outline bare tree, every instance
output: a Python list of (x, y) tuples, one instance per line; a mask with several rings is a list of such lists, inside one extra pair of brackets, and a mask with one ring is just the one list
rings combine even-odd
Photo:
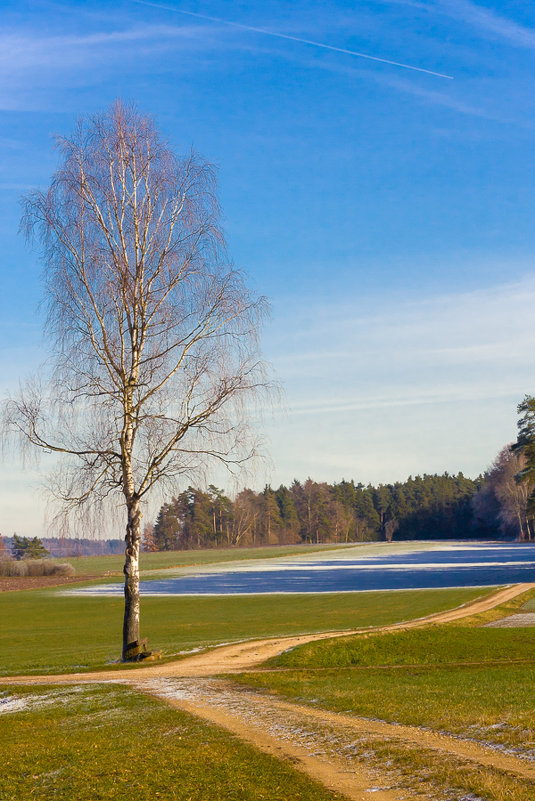
[(9, 430), (34, 447), (64, 456), (61, 469), (55, 473), (51, 487), (65, 512), (95, 507), (120, 492), (126, 512), (123, 660), (130, 658), (139, 639), (139, 561), (142, 503), (155, 486), (194, 476), (211, 459), (235, 466), (255, 451), (243, 406), (255, 391), (268, 385), (257, 350), (257, 330), (266, 306), (263, 298), (255, 299), (226, 259), (213, 168), (194, 153), (178, 159), (161, 137), (150, 118), (118, 102), (103, 114), (81, 120), (71, 138), (57, 139), (61, 162), (46, 193), (37, 190), (24, 199), (23, 228), (28, 235), (35, 235), (43, 247), (47, 335), (53, 348), (47, 378), (28, 382), (18, 396), (7, 401), (4, 415)]
[(512, 528), (516, 525), (521, 540), (531, 540), (533, 536), (533, 518), (528, 506), (528, 501), (533, 489), (533, 483), (528, 479), (519, 482), (518, 475), (526, 468), (526, 458), (522, 451), (511, 450), (511, 446), (507, 446), (500, 451), (492, 466), (489, 477), (500, 506), (500, 519)]
[(261, 516), (261, 504), (258, 497), (254, 491), (250, 489), (243, 489), (236, 497), (234, 504), (234, 511), (232, 525), (231, 529), (227, 529), (227, 540), (228, 544), (233, 546), (242, 544), (247, 541), (251, 544), (255, 543), (256, 536), (259, 520)]
[(503, 533), (513, 533), (522, 540), (532, 540), (534, 533), (534, 522), (533, 515), (529, 508), (529, 498), (535, 487), (529, 477), (519, 481), (518, 476), (522, 474), (526, 466), (526, 458), (523, 452), (507, 444), (499, 453), (485, 474), (485, 483), (481, 491), (474, 497), (473, 504), (476, 514), (480, 519), (489, 521), (498, 520)]

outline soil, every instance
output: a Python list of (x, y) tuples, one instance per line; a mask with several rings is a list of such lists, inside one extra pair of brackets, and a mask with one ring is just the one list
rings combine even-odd
[(379, 801), (394, 801), (416, 797), (409, 788), (393, 778), (392, 772), (369, 764), (369, 740), (390, 741), (435, 751), (439, 760), (441, 754), (455, 757), (482, 766), (504, 770), (522, 779), (535, 780), (535, 764), (521, 757), (504, 754), (490, 747), (417, 727), (400, 725), (332, 712), (283, 700), (273, 695), (235, 686), (229, 680), (209, 678), (219, 674), (232, 674), (253, 668), (285, 650), (307, 642), (356, 633), (410, 629), (434, 623), (446, 623), (489, 610), (533, 588), (534, 584), (522, 584), (509, 587), (456, 609), (400, 624), (350, 632), (331, 632), (240, 643), (224, 646), (171, 663), (155, 664), (126, 671), (102, 671), (94, 673), (0, 678), (2, 684), (92, 683), (106, 681), (124, 683), (225, 728), (263, 751), (288, 761), (329, 788), (355, 801), (364, 801), (372, 796)]
[(0, 592), (37, 589), (41, 588), (57, 586), (85, 581), (89, 581), (100, 578), (100, 575), (87, 575), (82, 576), (44, 576), (4, 577), (0, 577)]

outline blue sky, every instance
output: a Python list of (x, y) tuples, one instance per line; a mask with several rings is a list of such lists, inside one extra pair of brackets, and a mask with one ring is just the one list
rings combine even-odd
[[(534, 392), (535, 226), (535, 94), (535, 8), (528, 2), (475, 3), (468, 0), (341, 2), (132, 2), (0, 2), (0, 232), (2, 241), (0, 311), (1, 392), (9, 391), (45, 357), (37, 306), (40, 296), (39, 263), (18, 234), (20, 196), (32, 186), (46, 186), (56, 163), (52, 134), (69, 132), (77, 115), (100, 110), (120, 96), (152, 114), (178, 152), (193, 146), (217, 165), (230, 252), (258, 292), (270, 296), (273, 316), (263, 335), (264, 350), (286, 389), (285, 410), (268, 417), (265, 428), (272, 465), (258, 471), (253, 484), (290, 482), (293, 477), (387, 482), (422, 472), (462, 471), (473, 476), (485, 469), (502, 445), (515, 438), (515, 406), (525, 393)], [(43, 503), (37, 491), (38, 471), (6, 461), (0, 469), (1, 532), (40, 533)], [(358, 52), (453, 77), (447, 78), (338, 52)], [(299, 42), (295, 38), (329, 45), (338, 51)], [(251, 28), (294, 37), (283, 39)]]

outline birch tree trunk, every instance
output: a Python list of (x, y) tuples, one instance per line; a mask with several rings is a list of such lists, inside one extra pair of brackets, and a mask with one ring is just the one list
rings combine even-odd
[(124, 592), (125, 602), (123, 630), (122, 661), (128, 661), (128, 650), (140, 639), (140, 606), (139, 583), (139, 555), (141, 535), (141, 514), (139, 500), (132, 498), (128, 504), (128, 519), (125, 540), (125, 562), (123, 570), (125, 577)]

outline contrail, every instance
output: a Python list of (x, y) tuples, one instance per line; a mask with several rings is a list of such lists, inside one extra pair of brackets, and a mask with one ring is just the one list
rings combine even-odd
[(453, 76), (444, 74), (416, 66), (398, 62), (356, 51), (341, 48), (322, 43), (268, 30), (198, 13), (184, 10), (169, 5), (141, 0), (133, 0), (135, 3), (157, 8), (163, 9), (209, 21), (273, 37), (292, 41), (332, 51), (389, 65), (423, 73), (436, 77), (453, 80)]

